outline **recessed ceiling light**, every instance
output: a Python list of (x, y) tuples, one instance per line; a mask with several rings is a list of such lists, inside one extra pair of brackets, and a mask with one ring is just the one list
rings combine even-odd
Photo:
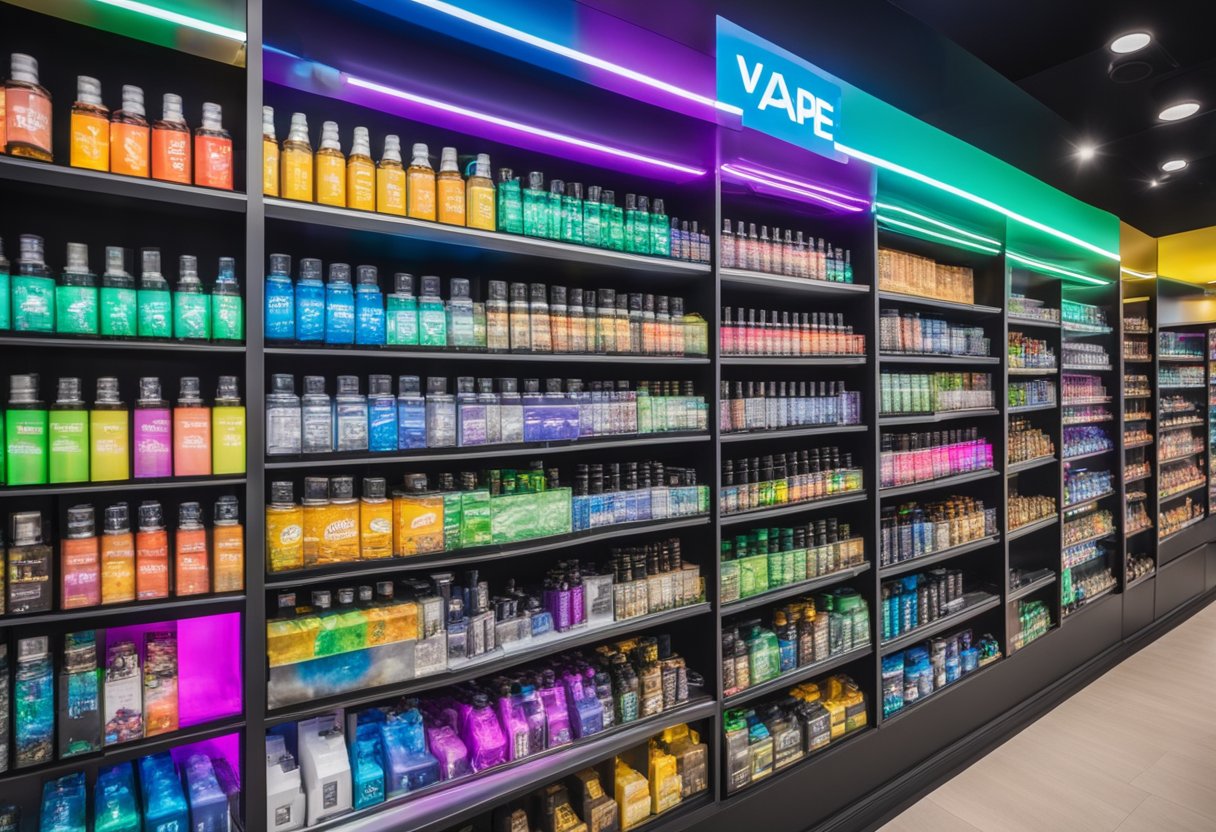
[(1083, 144), (1077, 147), (1077, 157), (1083, 162), (1091, 161), (1095, 156), (1097, 151), (1095, 146), (1091, 144)]
[(1151, 36), (1145, 32), (1133, 32), (1119, 36), (1112, 41), (1109, 46), (1110, 50), (1118, 54), (1126, 54), (1138, 51), (1146, 47), (1151, 41)]
[(1185, 101), (1168, 106), (1159, 113), (1158, 119), (1164, 121), (1175, 121), (1183, 119), (1195, 114), (1199, 110), (1200, 106), (1199, 102), (1195, 101)]
[(1150, 187), (1156, 187), (1159, 185), (1159, 181), (1156, 179), (1154, 179), (1150, 181)]
[(1161, 166), (1162, 171), (1171, 172), (1182, 170), (1187, 167), (1188, 163), (1186, 160), (1180, 159), (1175, 159), (1164, 162)]

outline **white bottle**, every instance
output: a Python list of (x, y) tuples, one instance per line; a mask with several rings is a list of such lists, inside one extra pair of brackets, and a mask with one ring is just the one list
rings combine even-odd
[(267, 814), (266, 829), (270, 832), (289, 832), (303, 827), (305, 818), (305, 795), (303, 789), (300, 770), (295, 760), (286, 749), (285, 741), (282, 736), (273, 734), (266, 736), (267, 782)]
[(351, 769), (342, 731), (335, 715), (331, 714), (298, 723), (300, 766), (306, 798), (307, 825), (313, 826), (329, 818), (351, 811), (353, 806)]

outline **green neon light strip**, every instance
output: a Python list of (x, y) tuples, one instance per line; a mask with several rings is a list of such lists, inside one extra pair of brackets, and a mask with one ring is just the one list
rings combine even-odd
[(1010, 251), (1006, 251), (1006, 256), (1012, 260), (1035, 270), (1057, 275), (1067, 278), (1098, 285), (1109, 285), (1112, 281), (1088, 275), (1073, 271)]
[(1117, 253), (1111, 252), (1085, 241), (1019, 214), (991, 201), (926, 175), (842, 144), (836, 143), (835, 148), (842, 153), (911, 178), (1000, 213), (1007, 217), (1103, 256), (1118, 261), (1121, 256)]
[(989, 238), (949, 224), (926, 215), (898, 206), (880, 202), (876, 202), (874, 207), (887, 211), (893, 211), (931, 224), (957, 234), (1000, 248), (1002, 244), (1001, 241)]
[(955, 237), (910, 223), (884, 216), (880, 214), (876, 216), (879, 222), (897, 227), (901, 229), (906, 229), (916, 234), (925, 235), (945, 241), (953, 245), (972, 249), (991, 254), (1000, 254), (1000, 248), (995, 248), (961, 238)]
[(134, 0), (96, 0), (96, 2), (120, 8), (171, 23), (205, 32), (243, 43), (246, 41), (246, 33), (240, 30), (205, 21)]

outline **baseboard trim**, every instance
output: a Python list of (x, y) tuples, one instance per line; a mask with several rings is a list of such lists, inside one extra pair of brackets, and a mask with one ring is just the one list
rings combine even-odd
[(900, 776), (881, 786), (864, 799), (811, 828), (806, 832), (853, 832), (877, 829), (967, 767), (1014, 736), (1018, 732), (1110, 669), (1150, 644), (1216, 600), (1215, 588), (1192, 599), (1165, 616), (1104, 651), (1014, 707), (962, 738), (938, 751)]

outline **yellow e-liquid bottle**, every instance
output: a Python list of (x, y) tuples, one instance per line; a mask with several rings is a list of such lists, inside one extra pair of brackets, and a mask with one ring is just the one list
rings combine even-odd
[(347, 207), (358, 210), (374, 211), (376, 207), (376, 169), (370, 155), (370, 141), (367, 127), (356, 127), (349, 157), (346, 164), (347, 182)]
[(496, 231), (496, 200), (495, 187), (491, 177), (492, 173), (489, 154), (478, 154), (473, 171), (466, 184), (466, 220), (468, 227)]
[(120, 399), (118, 379), (114, 377), (102, 377), (97, 380), (97, 397), (90, 415), (90, 478), (92, 482), (123, 481), (130, 479), (129, 412)]
[(465, 206), (465, 183), (458, 166), (456, 148), (452, 147), (443, 147), (440, 168), (437, 179), (437, 209), (439, 222), (462, 226), (466, 225)]
[(293, 113), (288, 136), (282, 145), (281, 158), (281, 193), (284, 198), (312, 202), (314, 198), (313, 165), (313, 153), (310, 142), (306, 117), (304, 113)]
[(267, 196), (279, 196), (280, 190), (280, 149), (275, 132), (273, 107), (263, 105), (263, 193)]
[(376, 210), (383, 213), (399, 216), (406, 216), (406, 175), (401, 156), (399, 136), (389, 134), (385, 138), (384, 152), (376, 170)]
[(434, 221), (436, 217), (436, 180), (435, 173), (430, 163), (427, 145), (423, 143), (415, 143), (412, 149), (412, 159), (407, 172), (407, 205), (408, 215), (412, 218)]
[(319, 147), (315, 156), (316, 202), (320, 204), (346, 208), (347, 204), (346, 199), (346, 180), (345, 159), (340, 148), (340, 141), (337, 122), (325, 121), (322, 127), (322, 135)]

